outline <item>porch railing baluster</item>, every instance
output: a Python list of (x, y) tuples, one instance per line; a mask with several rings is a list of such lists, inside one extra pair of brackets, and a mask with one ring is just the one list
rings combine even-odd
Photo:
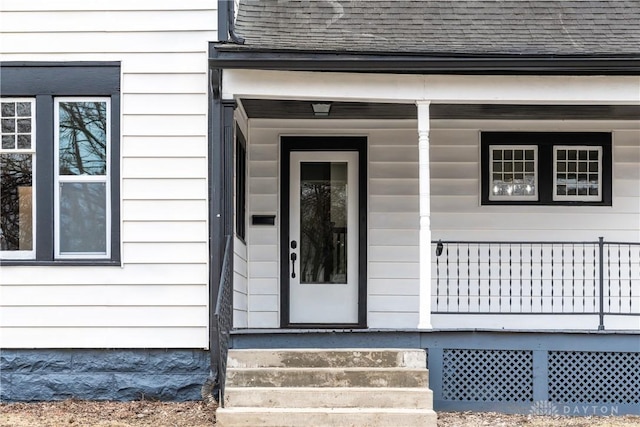
[(510, 243), (509, 248), (509, 308), (511, 312), (512, 306), (512, 247)]
[(621, 262), (621, 245), (619, 244), (617, 245), (618, 251), (618, 295), (619, 293), (618, 307), (619, 313), (622, 313), (622, 276), (621, 271), (622, 273)]
[(480, 311), (480, 307), (481, 307), (480, 303), (481, 293), (481, 276), (482, 278), (481, 271), (481, 246), (479, 243), (477, 246), (477, 252), (478, 272), (478, 292), (477, 290), (478, 296), (478, 311)]
[(565, 247), (563, 243), (561, 246), (561, 311), (564, 312), (565, 310), (565, 298), (564, 300), (565, 294), (564, 278), (565, 272)]
[(530, 248), (530, 304), (531, 312), (535, 311), (534, 310), (534, 285), (533, 287), (534, 281), (534, 273), (533, 269), (534, 263), (533, 258), (534, 260), (533, 249), (533, 245), (531, 245)]
[(467, 268), (467, 311), (471, 310), (470, 309), (470, 305), (471, 283), (471, 252), (470, 245), (467, 245), (467, 261), (468, 259)]
[(633, 287), (632, 272), (632, 254), (631, 245), (628, 246), (629, 250), (628, 257), (629, 261), (628, 263), (629, 285), (629, 312), (631, 312), (633, 307), (632, 300), (633, 302), (632, 296), (633, 298), (632, 291)]
[(519, 248), (519, 275), (520, 279), (519, 281), (520, 285), (519, 300), (519, 305), (521, 311), (523, 308), (523, 293), (524, 289), (523, 282), (523, 267), (522, 260), (523, 256), (522, 249), (522, 243), (520, 243)]
[(491, 263), (491, 245), (489, 245), (488, 250), (488, 311), (491, 312), (491, 270), (492, 272)]
[(551, 290), (551, 310), (553, 313), (555, 299), (554, 296), (554, 290), (555, 286), (554, 279), (554, 249), (552, 245), (551, 248), (551, 276), (550, 280)]
[(434, 313), (503, 314), (568, 314), (599, 315), (598, 329), (604, 329), (604, 315), (629, 316), (640, 316), (640, 242), (605, 242), (601, 237), (598, 241), (576, 242), (562, 242), (556, 241), (542, 242), (474, 241), (436, 242), (438, 255), (434, 261)]
[(456, 305), (458, 310), (460, 310), (460, 249), (459, 245), (456, 245)]
[(498, 311), (501, 312), (502, 310), (502, 245), (498, 246)]
[(447, 246), (446, 253), (446, 271), (447, 275), (446, 282), (446, 305), (448, 311), (449, 309), (449, 289), (450, 291), (449, 280), (450, 276), (449, 271), (449, 249)]
[(544, 312), (544, 246), (540, 244), (540, 312)]
[(582, 266), (583, 288), (583, 312), (586, 312), (587, 309), (586, 304), (587, 295), (586, 292), (587, 287), (586, 284), (586, 249), (584, 245), (583, 244), (582, 253)]
[(572, 256), (571, 257), (571, 284), (572, 304), (572, 312), (575, 312), (575, 244), (572, 244), (571, 247)]
[[(598, 248), (597, 246), (594, 246), (593, 253), (593, 308), (595, 313), (596, 307), (596, 302), (598, 299), (597, 288), (598, 284), (602, 284), (603, 279), (601, 273), (599, 281), (598, 280), (596, 264), (596, 260), (598, 259), (596, 252)], [(602, 256), (602, 248), (600, 248), (599, 252)], [(602, 262), (599, 264), (602, 265)], [(602, 270), (599, 272), (602, 273)], [(602, 295), (602, 292), (599, 294)]]
[(439, 312), (440, 306), (440, 254), (437, 254), (436, 257), (436, 299), (435, 304), (436, 310), (438, 310)]
[(599, 266), (600, 264), (599, 273), (599, 323), (598, 330), (604, 330), (604, 273), (604, 248), (603, 237), (600, 237), (598, 247), (599, 245)]

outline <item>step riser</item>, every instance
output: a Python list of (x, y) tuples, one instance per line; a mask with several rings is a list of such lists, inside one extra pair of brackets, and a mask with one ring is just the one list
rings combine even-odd
[(217, 409), (217, 426), (236, 427), (278, 426), (283, 427), (364, 426), (369, 427), (408, 426), (435, 427), (438, 419), (433, 411), (433, 397), (429, 385), (425, 351), (408, 349), (331, 349), (327, 350), (309, 349), (287, 349), (282, 350), (231, 350), (228, 357), (225, 397), (225, 406)]
[(237, 427), (244, 426), (248, 427), (265, 426), (293, 427), (308, 426), (318, 427), (347, 426), (387, 427), (392, 426), (436, 426), (437, 420), (436, 414), (432, 411), (416, 411), (385, 413), (376, 412), (370, 413), (363, 412), (359, 413), (322, 412), (286, 413), (261, 413), (243, 412), (239, 414), (228, 412), (223, 409), (218, 409), (216, 425), (222, 427)]
[(354, 370), (331, 368), (312, 370), (282, 369), (240, 369), (234, 368), (227, 371), (227, 386), (232, 387), (377, 387), (428, 387), (428, 370), (395, 369), (375, 370)]
[(355, 367), (377, 367), (382, 368), (400, 367), (420, 369), (426, 367), (426, 355), (424, 351), (418, 350), (372, 350), (366, 351), (344, 350), (230, 350), (227, 367), (232, 368), (293, 367), (340, 367), (344, 368)]
[(225, 392), (225, 407), (259, 407), (282, 408), (395, 408), (418, 409), (433, 409), (432, 391), (426, 388), (404, 389), (392, 389), (382, 391), (378, 389), (356, 389), (350, 388), (346, 389), (288, 388), (246, 388), (226, 387)]

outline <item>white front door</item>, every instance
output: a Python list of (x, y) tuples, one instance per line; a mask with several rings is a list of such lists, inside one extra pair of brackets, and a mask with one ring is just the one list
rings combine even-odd
[(289, 260), (289, 290), (290, 294), (289, 324), (358, 324), (359, 261), (358, 256), (358, 220), (359, 216), (358, 187), (358, 152), (352, 151), (290, 151)]

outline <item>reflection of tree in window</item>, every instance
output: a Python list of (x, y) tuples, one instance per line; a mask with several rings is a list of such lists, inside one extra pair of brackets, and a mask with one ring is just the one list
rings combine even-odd
[(336, 163), (302, 163), (301, 168), (300, 220), (301, 224), (301, 275), (300, 279), (302, 283), (346, 283), (346, 249), (347, 245), (346, 224), (347, 203), (346, 186), (346, 164)]
[(106, 175), (106, 146), (107, 142), (106, 133), (107, 129), (106, 108), (106, 102), (60, 102), (59, 127), (59, 174), (64, 175)]
[(2, 202), (0, 206), (0, 250), (32, 250), (32, 198), (31, 194), (32, 186), (32, 154), (1, 154), (0, 159), (1, 182), (0, 197)]

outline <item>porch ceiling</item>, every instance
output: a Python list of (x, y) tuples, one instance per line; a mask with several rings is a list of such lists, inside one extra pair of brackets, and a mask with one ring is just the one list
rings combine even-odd
[[(640, 105), (523, 105), (501, 104), (432, 104), (430, 108), (430, 118), (437, 119), (514, 120), (640, 120)], [(249, 118), (280, 119), (417, 119), (417, 107), (413, 104), (356, 102), (332, 102), (329, 116), (319, 117), (314, 116), (312, 103), (329, 101), (287, 100), (272, 100), (244, 98), (240, 101)]]

